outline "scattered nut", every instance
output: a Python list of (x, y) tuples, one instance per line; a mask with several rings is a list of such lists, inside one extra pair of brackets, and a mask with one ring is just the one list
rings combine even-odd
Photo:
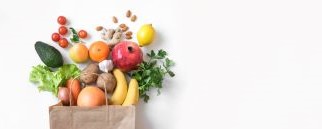
[(118, 23), (118, 19), (114, 16), (112, 18), (113, 23)]
[(97, 26), (96, 29), (96, 31), (100, 31), (104, 28), (101, 26)]
[(129, 9), (126, 13), (126, 17), (130, 18), (132, 13), (131, 12)]
[(122, 28), (121, 27), (122, 32), (124, 32), (128, 30), (130, 28), (126, 26)]
[(134, 22), (136, 21), (137, 17), (138, 16), (134, 15), (131, 17), (131, 21)]
[(124, 34), (127, 36), (132, 36), (132, 32), (130, 31), (129, 31)]
[[(115, 29), (107, 29), (101, 26), (97, 26), (96, 29), (97, 31), (101, 31), (101, 35), (102, 39), (106, 40), (107, 41), (109, 46), (112, 48), (123, 39), (132, 39), (133, 37), (132, 38), (133, 33), (130, 30), (129, 26), (128, 26), (124, 23), (118, 25), (120, 26)], [(126, 17), (130, 19), (132, 21), (130, 22), (135, 22), (137, 20), (137, 16), (132, 13), (131, 10), (127, 10), (126, 13)], [(112, 19), (113, 23), (118, 23), (118, 20), (116, 16), (113, 16)]]
[(123, 23), (118, 26), (121, 28), (127, 27), (126, 26), (126, 24)]
[(125, 38), (128, 39), (132, 39), (132, 36), (130, 35), (126, 35)]

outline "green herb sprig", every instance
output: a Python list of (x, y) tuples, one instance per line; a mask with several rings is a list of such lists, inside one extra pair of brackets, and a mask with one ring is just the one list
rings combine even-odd
[[(147, 61), (143, 61), (139, 66), (137, 70), (135, 70), (131, 73), (131, 77), (135, 78), (138, 81), (139, 85), (139, 90), (140, 98), (143, 98), (145, 102), (148, 102), (149, 98), (148, 91), (149, 91), (153, 88), (157, 88), (158, 94), (158, 96), (161, 92), (160, 89), (162, 88), (163, 80), (167, 74), (171, 77), (175, 76), (174, 72), (169, 69), (173, 66), (174, 66), (174, 61), (173, 61), (166, 57), (167, 56), (167, 52), (161, 49), (156, 54), (154, 50), (153, 51), (152, 49), (150, 53), (147, 53), (148, 58), (149, 57)], [(159, 64), (162, 63), (162, 65)]]
[(70, 27), (70, 28), (72, 32), (72, 38), (71, 36), (70, 40), (75, 43), (79, 43), (80, 41), (80, 39), (78, 35), (76, 30), (74, 28)]

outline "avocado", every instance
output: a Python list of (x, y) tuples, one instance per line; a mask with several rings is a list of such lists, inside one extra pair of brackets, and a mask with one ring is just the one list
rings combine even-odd
[(37, 41), (35, 44), (35, 48), (38, 55), (44, 64), (49, 67), (55, 68), (59, 67), (63, 65), (63, 59), (61, 53), (55, 48), (54, 47), (47, 44), (41, 41)]

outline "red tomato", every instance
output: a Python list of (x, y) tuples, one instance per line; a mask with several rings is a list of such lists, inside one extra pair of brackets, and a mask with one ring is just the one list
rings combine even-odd
[(60, 35), (57, 33), (53, 33), (51, 37), (53, 41), (58, 42), (60, 39)]
[(60, 26), (58, 30), (59, 34), (63, 35), (67, 34), (68, 30), (65, 26)]
[(84, 39), (85, 38), (87, 37), (87, 32), (84, 30), (80, 30), (78, 33), (78, 35), (79, 37)]
[(60, 45), (63, 49), (64, 48), (68, 47), (68, 43), (69, 44), (67, 39), (65, 38), (63, 38), (59, 40), (59, 47)]
[(61, 25), (65, 25), (67, 21), (66, 17), (62, 16), (60, 16), (57, 18), (57, 22)]

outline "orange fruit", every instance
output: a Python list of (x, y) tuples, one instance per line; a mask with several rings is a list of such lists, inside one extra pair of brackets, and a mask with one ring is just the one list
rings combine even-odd
[(95, 86), (88, 86), (81, 90), (81, 91), (78, 96), (77, 103), (78, 106), (86, 107), (90, 107), (101, 106), (105, 104), (105, 94), (102, 90)]
[(109, 46), (104, 42), (102, 41), (97, 41), (93, 43), (92, 43), (89, 49), (89, 53), (90, 59), (96, 62), (100, 62), (104, 60), (108, 57), (110, 50)]
[(88, 57), (88, 48), (82, 43), (78, 43), (74, 45), (73, 46), (69, 51), (69, 55), (72, 60), (77, 63), (82, 63), (87, 61)]

